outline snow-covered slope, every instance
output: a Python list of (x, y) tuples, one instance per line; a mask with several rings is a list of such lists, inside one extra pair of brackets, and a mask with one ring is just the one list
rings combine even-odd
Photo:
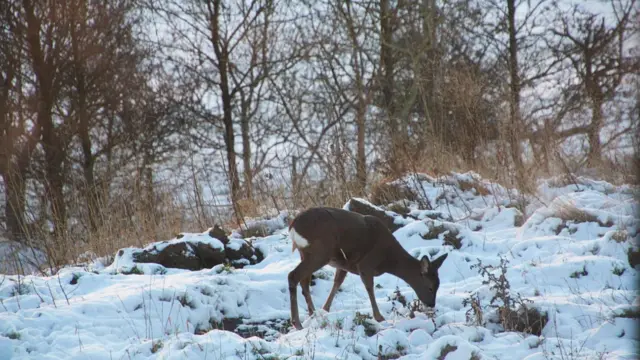
[[(266, 256), (262, 262), (237, 270), (220, 265), (208, 270), (192, 271), (143, 266), (136, 273), (125, 275), (132, 265), (123, 260), (105, 267), (96, 262), (84, 268), (65, 268), (53, 277), (0, 275), (0, 360), (11, 359), (441, 359), (564, 359), (591, 358), (624, 359), (638, 358), (638, 269), (630, 266), (628, 254), (631, 248), (637, 249), (639, 224), (632, 188), (581, 179), (579, 187), (554, 179), (540, 183), (538, 196), (527, 206), (528, 220), (518, 227), (520, 212), (511, 205), (512, 192), (483, 180), (485, 191), (459, 185), (456, 180), (473, 178), (474, 174), (456, 174), (445, 184), (422, 176), (420, 185), (434, 209), (422, 210), (411, 204), (411, 216), (394, 235), (413, 256), (450, 254), (440, 270), (441, 283), (434, 315), (411, 311), (400, 302), (402, 295), (409, 304), (416, 296), (404, 282), (388, 274), (376, 278), (376, 298), (386, 321), (379, 324), (365, 318), (371, 307), (359, 277), (348, 275), (328, 314), (321, 311), (309, 319), (300, 290), (298, 296), (304, 331), (288, 329), (289, 309), (287, 274), (299, 263), (298, 253), (293, 253), (285, 229), (253, 242)], [(501, 257), (509, 261), (507, 276), (513, 294), (534, 301), (528, 305), (547, 314), (548, 320), (541, 337), (514, 332), (502, 332), (499, 325), (491, 323), (493, 309), (488, 306), (494, 292), (473, 266), (479, 260), (486, 265), (499, 265)], [(319, 309), (332, 286), (333, 268), (327, 266), (317, 273), (311, 293)], [(485, 316), (482, 325), (474, 325), (469, 306), (462, 302), (471, 295), (479, 300)], [(457, 231), (461, 248), (442, 244), (446, 233), (431, 235), (438, 226)], [(214, 330), (235, 322), (244, 337), (230, 331)]]

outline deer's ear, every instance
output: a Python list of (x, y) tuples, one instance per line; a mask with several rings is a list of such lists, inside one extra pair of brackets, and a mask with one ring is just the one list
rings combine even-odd
[(447, 257), (448, 255), (448, 253), (439, 257), (431, 262), (431, 266), (434, 270), (438, 270), (441, 266)]
[(421, 272), (424, 273), (428, 273), (431, 266), (431, 263), (428, 257), (426, 255), (422, 257), (420, 261), (421, 268)]

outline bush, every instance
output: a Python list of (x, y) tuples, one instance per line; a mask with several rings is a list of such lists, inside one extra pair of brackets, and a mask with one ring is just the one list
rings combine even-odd
[[(499, 317), (500, 323), (505, 331), (515, 331), (540, 336), (542, 331), (548, 320), (548, 315), (540, 313), (537, 309), (526, 306), (533, 301), (523, 298), (518, 294), (514, 296), (511, 293), (510, 284), (506, 276), (508, 263), (507, 259), (500, 257), (500, 264), (496, 267), (489, 265), (484, 265), (480, 260), (471, 268), (477, 268), (479, 273), (484, 277), (483, 284), (488, 285), (490, 289), (494, 291), (494, 296), (491, 298), (489, 306), (496, 309)], [(465, 302), (474, 308), (473, 299)], [(500, 275), (497, 275), (492, 271), (497, 269)], [(479, 307), (479, 300), (475, 306)]]

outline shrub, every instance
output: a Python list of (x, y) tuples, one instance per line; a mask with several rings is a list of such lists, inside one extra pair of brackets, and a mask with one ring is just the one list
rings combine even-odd
[[(541, 335), (542, 330), (548, 321), (548, 316), (539, 312), (537, 309), (528, 307), (527, 304), (533, 301), (523, 298), (518, 294), (514, 296), (511, 293), (510, 284), (506, 276), (508, 263), (507, 259), (500, 257), (500, 264), (496, 267), (489, 265), (484, 265), (480, 260), (471, 268), (477, 268), (479, 273), (484, 277), (483, 284), (488, 285), (491, 290), (494, 291), (494, 296), (491, 298), (489, 306), (496, 309), (502, 326), (505, 331), (515, 331), (532, 334), (539, 336)], [(499, 275), (492, 273), (496, 268), (500, 272)]]

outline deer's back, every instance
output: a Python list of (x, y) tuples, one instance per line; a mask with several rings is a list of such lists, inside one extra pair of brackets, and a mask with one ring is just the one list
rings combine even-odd
[(375, 217), (363, 215), (342, 209), (323, 207), (316, 207), (305, 210), (296, 217), (290, 226), (302, 239), (296, 248), (310, 256), (324, 256), (329, 258), (332, 266), (343, 268), (349, 271), (353, 271), (353, 266), (365, 255), (377, 245), (395, 240), (382, 223)]

